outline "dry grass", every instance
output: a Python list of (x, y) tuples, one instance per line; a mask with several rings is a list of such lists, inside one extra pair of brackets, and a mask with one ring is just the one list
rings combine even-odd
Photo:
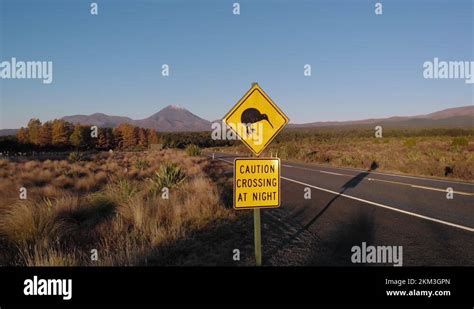
[[(351, 131), (337, 130), (326, 131), (313, 129), (309, 131), (292, 131), (282, 134), (281, 138), (277, 138), (265, 152), (263, 156), (277, 155), (283, 159), (314, 163), (328, 164), (335, 166), (369, 169), (375, 161), (378, 170), (405, 174), (474, 181), (474, 134), (470, 131), (466, 131), (464, 136), (439, 135), (444, 130), (434, 130), (432, 135), (430, 131), (421, 133), (415, 130), (406, 132), (394, 130), (380, 139), (375, 138), (372, 130), (355, 130)], [(215, 150), (243, 153), (248, 153), (247, 148), (239, 142), (238, 146), (219, 148)]]
[[(101, 153), (84, 160), (71, 163), (65, 160), (45, 161), (12, 162), (5, 160), (0, 161), (1, 170), (0, 189), (2, 193), (0, 200), (0, 249), (0, 265), (53, 266), (94, 265), (145, 265), (154, 252), (164, 246), (168, 247), (191, 233), (204, 229), (214, 222), (234, 217), (231, 211), (223, 207), (215, 184), (203, 173), (209, 161), (198, 157), (191, 158), (182, 152), (168, 150), (148, 153)], [(169, 199), (163, 199), (161, 189), (155, 193), (150, 190), (150, 184), (154, 175), (166, 162), (178, 165), (187, 176), (178, 186), (170, 188)], [(22, 186), (28, 189), (28, 200), (19, 200), (19, 190)], [(98, 261), (91, 261), (91, 249), (98, 249)]]

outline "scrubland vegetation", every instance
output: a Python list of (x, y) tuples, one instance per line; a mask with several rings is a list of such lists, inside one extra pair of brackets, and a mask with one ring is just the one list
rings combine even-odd
[(55, 120), (42, 123), (37, 119), (31, 119), (28, 123), (27, 127), (20, 128), (14, 138), (4, 139), (0, 145), (2, 149), (14, 151), (23, 150), (29, 151), (34, 150), (68, 150), (72, 149), (83, 150), (90, 149), (107, 150), (111, 149), (132, 150), (145, 150), (149, 145), (158, 143), (158, 137), (157, 132), (153, 129), (146, 129), (127, 124), (122, 124), (115, 128), (97, 128), (97, 132), (93, 133), (90, 125), (75, 125), (65, 121), (56, 119)]
[[(366, 169), (377, 165), (377, 170), (415, 175), (429, 176), (458, 179), (468, 181), (474, 181), (474, 129), (383, 129), (383, 138), (375, 138), (374, 129), (340, 128), (317, 128), (312, 129), (289, 129), (282, 132), (266, 150), (263, 156), (276, 155), (280, 158), (305, 162), (326, 164), (337, 166)], [(213, 150), (249, 153), (249, 149), (240, 143), (233, 147), (217, 147)]]
[(153, 129), (147, 129), (127, 124), (122, 124), (114, 128), (104, 127), (98, 127), (96, 137), (92, 137), (92, 125), (75, 125), (63, 120), (55, 120), (42, 123), (37, 119), (31, 119), (26, 127), (19, 129), (15, 136), (6, 136), (0, 137), (0, 150), (1, 154), (16, 155), (20, 153), (27, 155), (36, 152), (102, 150), (115, 150), (138, 151), (147, 150), (151, 145), (160, 146), (157, 148), (176, 148), (183, 149), (192, 146), (188, 151), (198, 152), (199, 148), (218, 146), (227, 146), (234, 145), (236, 141), (228, 140), (213, 140), (209, 132), (162, 132), (158, 133)]
[[(52, 266), (73, 265), (160, 265), (160, 248), (172, 246), (174, 242), (184, 238), (196, 231), (205, 229), (215, 221), (233, 219), (234, 213), (223, 206), (217, 187), (204, 172), (209, 161), (200, 157), (189, 157), (183, 151), (163, 150), (158, 152), (106, 152), (90, 155), (72, 152), (67, 160), (22, 161), (0, 160), (0, 265)], [(19, 199), (21, 187), (27, 188), (27, 199)], [(98, 261), (91, 260), (92, 249), (97, 249)], [(166, 193), (165, 187), (169, 189), (169, 199), (164, 198)]]

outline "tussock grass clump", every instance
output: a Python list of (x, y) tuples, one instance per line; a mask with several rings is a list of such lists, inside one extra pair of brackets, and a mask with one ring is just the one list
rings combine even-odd
[(119, 179), (117, 182), (107, 184), (105, 190), (105, 194), (112, 199), (118, 201), (127, 201), (137, 193), (138, 189), (135, 184), (131, 181), (127, 179)]
[(74, 186), (75, 189), (79, 192), (87, 192), (98, 188), (98, 184), (94, 176), (95, 175), (87, 174), (85, 176), (81, 177), (75, 181)]
[(70, 153), (69, 152), (68, 158), (69, 162), (73, 163), (77, 162), (85, 160), (84, 159), (84, 157), (82, 153), (75, 151)]
[(189, 144), (185, 149), (186, 153), (190, 156), (200, 156), (201, 154), (201, 150), (198, 145), (193, 144)]
[(52, 204), (51, 200), (47, 199), (39, 202), (27, 201), (18, 201), (2, 214), (0, 221), (0, 234), (13, 244), (20, 247), (42, 242), (47, 239), (58, 239), (64, 231), (64, 223), (60, 220), (55, 220), (53, 213)]
[(149, 167), (150, 165), (150, 164), (147, 160), (143, 159), (137, 159), (134, 164), (135, 168), (139, 170), (143, 170)]
[(31, 267), (46, 267), (53, 266), (57, 267), (59, 266), (63, 267), (78, 266), (77, 259), (77, 254), (75, 250), (71, 250), (71, 252), (65, 253), (59, 248), (57, 248), (53, 245), (49, 245), (46, 247), (43, 245), (35, 245), (27, 249), (23, 248), (21, 256), (20, 265)]

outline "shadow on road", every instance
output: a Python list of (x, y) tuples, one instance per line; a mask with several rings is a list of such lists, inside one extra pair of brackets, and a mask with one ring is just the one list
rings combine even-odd
[(352, 178), (343, 185), (340, 188), (339, 194), (335, 195), (311, 220), (302, 227), (294, 234), (285, 240), (284, 240), (282, 244), (270, 252), (269, 253), (270, 256), (292, 243), (296, 239), (304, 232), (309, 229), (313, 225), (314, 225), (319, 218), (330, 208), (337, 199), (349, 189), (354, 188), (360, 184), (360, 182), (364, 180), (370, 173), (372, 171), (378, 168), (378, 164), (374, 161), (368, 171), (362, 172), (358, 174)]

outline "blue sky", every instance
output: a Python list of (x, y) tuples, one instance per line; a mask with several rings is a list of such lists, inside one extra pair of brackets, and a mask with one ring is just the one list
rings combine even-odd
[[(0, 0), (0, 60), (54, 61), (54, 81), (46, 86), (39, 80), (0, 80), (1, 118), (0, 128), (16, 128), (25, 125), (30, 118), (37, 117), (43, 121), (68, 115), (100, 112), (137, 119), (146, 117), (171, 104), (178, 104), (209, 120), (221, 118), (250, 87), (251, 82), (256, 81), (295, 123), (332, 120), (344, 120), (427, 113), (446, 108), (473, 104), (474, 87), (461, 80), (423, 80), (423, 63), (436, 57), (445, 60), (473, 60), (473, 1), (407, 0), (382, 0), (383, 16), (374, 15), (374, 1), (310, 1), (290, 0), (280, 1), (172, 0), (98, 1), (99, 16), (90, 15), (90, 1), (67, 0)], [(232, 15), (232, 3), (239, 1), (242, 13), (238, 16)], [(169, 64), (171, 76), (161, 77), (161, 64)], [(304, 64), (312, 64), (312, 77), (304, 77), (303, 70)]]

